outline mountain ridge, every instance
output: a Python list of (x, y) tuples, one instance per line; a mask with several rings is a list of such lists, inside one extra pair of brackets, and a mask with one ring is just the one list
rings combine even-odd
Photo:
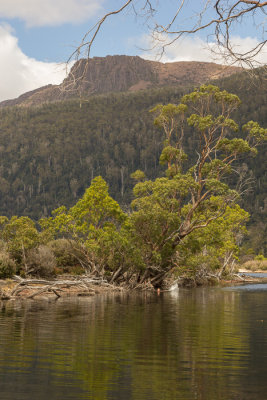
[(137, 56), (114, 55), (116, 56), (97, 57), (87, 60), (83, 59), (76, 62), (71, 69), (68, 75), (60, 85), (48, 85), (25, 93), (14, 99), (2, 101), (0, 107), (4, 107), (17, 105), (29, 107), (68, 99), (87, 97), (93, 95), (114, 92), (133, 92), (141, 90), (166, 86), (198, 86), (209, 81), (227, 77), (240, 71), (241, 67), (227, 66), (208, 62), (186, 61), (167, 63), (162, 63), (158, 61), (145, 60)]

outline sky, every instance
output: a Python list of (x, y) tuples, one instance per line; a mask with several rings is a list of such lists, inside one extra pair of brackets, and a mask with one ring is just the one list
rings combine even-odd
[[(17, 97), (23, 93), (51, 83), (58, 84), (65, 78), (66, 74), (65, 62), (80, 43), (85, 33), (106, 13), (119, 8), (126, 0), (0, 0), (0, 101)], [(137, 18), (133, 11), (129, 9), (118, 15), (110, 17), (104, 25), (97, 37), (90, 56), (103, 56), (116, 54), (137, 55), (147, 59), (158, 59), (158, 49), (151, 50), (151, 39), (149, 35), (148, 25), (152, 25), (153, 20), (147, 21), (145, 17)], [(207, 32), (201, 32), (193, 37), (187, 37), (168, 48), (161, 60), (162, 62), (185, 61), (214, 61), (218, 63), (224, 62), (209, 51), (209, 45), (212, 45), (212, 38), (207, 39)], [(237, 29), (234, 39), (238, 45), (245, 49), (251, 44), (257, 43), (261, 38), (262, 31), (258, 25), (245, 20)], [(180, 26), (188, 26), (191, 22), (192, 15), (198, 12), (203, 4), (204, 0), (185, 0), (186, 4), (179, 20)], [(154, 18), (166, 23), (176, 9), (178, 0), (158, 0), (159, 8), (158, 13)], [(261, 62), (267, 63), (267, 53), (261, 55)], [(136, 0), (137, 7), (141, 7), (144, 0)]]

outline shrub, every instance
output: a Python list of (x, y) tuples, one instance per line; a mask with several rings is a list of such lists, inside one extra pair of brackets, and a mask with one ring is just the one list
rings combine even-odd
[(243, 267), (249, 270), (254, 271), (260, 270), (264, 271), (267, 270), (267, 261), (266, 259), (264, 260), (253, 260), (245, 262), (242, 266)]
[(56, 265), (56, 259), (52, 251), (49, 247), (44, 245), (40, 245), (40, 246), (34, 249), (29, 250), (27, 254), (27, 260), (26, 258), (28, 270), (28, 274), (36, 275), (42, 277), (49, 277), (55, 275), (56, 269), (55, 271)]
[(0, 254), (0, 279), (3, 279), (10, 278), (15, 274), (16, 270), (16, 265), (14, 261), (10, 258), (9, 254), (3, 251), (1, 251)]
[(86, 258), (84, 252), (80, 249), (78, 244), (73, 241), (65, 239), (59, 239), (49, 242), (48, 246), (52, 250), (56, 260), (56, 265), (58, 269), (62, 272), (69, 273), (69, 272), (73, 273), (78, 274), (84, 271), (81, 267), (80, 261), (86, 265)]

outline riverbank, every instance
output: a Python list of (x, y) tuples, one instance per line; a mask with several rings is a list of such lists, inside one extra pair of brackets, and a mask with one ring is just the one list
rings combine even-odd
[[(16, 275), (13, 279), (0, 280), (0, 300), (18, 300), (22, 299), (51, 300), (60, 298), (75, 297), (88, 297), (109, 292), (115, 292), (130, 291), (128, 287), (113, 285), (102, 279), (92, 278), (85, 275), (77, 277), (68, 275), (64, 275), (52, 280), (38, 279), (24, 279)], [(235, 274), (231, 279), (226, 279), (214, 282), (208, 281), (201, 286), (207, 286), (215, 285), (225, 286), (252, 283), (267, 283), (267, 277), (261, 277), (249, 276), (245, 274), (252, 272), (244, 269), (240, 269), (239, 274)], [(157, 292), (155, 288), (143, 286), (138, 289)], [(201, 285), (190, 285), (184, 282), (178, 285), (181, 287), (190, 287), (199, 286)], [(265, 271), (258, 271), (264, 273)]]
[(92, 279), (86, 276), (75, 277), (73, 276), (60, 276), (56, 279), (51, 280), (39, 279), (23, 279), (17, 276), (12, 279), (0, 280), (0, 300), (27, 299), (55, 299), (63, 297), (88, 297), (107, 292), (119, 292), (125, 289), (118, 286), (112, 285), (101, 279)]
[[(226, 280), (222, 280), (218, 283), (222, 286), (229, 286), (234, 285), (232, 286), (243, 284), (247, 284), (251, 283), (252, 284), (263, 283), (267, 283), (267, 277), (261, 277), (245, 275), (245, 273), (251, 273), (251, 271), (240, 271), (238, 275), (237, 273), (233, 278), (234, 279)], [(266, 273), (266, 271), (263, 272)]]
[(265, 270), (260, 269), (252, 270), (244, 268), (240, 268), (242, 269), (239, 269), (239, 273), (267, 273), (267, 271)]

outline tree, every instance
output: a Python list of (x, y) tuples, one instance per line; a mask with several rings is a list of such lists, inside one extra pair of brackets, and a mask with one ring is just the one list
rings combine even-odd
[(84, 255), (87, 260), (87, 265), (83, 264), (90, 272), (101, 274), (110, 273), (114, 273), (117, 277), (125, 270), (126, 262), (124, 255), (127, 247), (129, 255), (131, 253), (129, 241), (126, 232), (121, 233), (121, 228), (123, 224), (127, 219), (127, 215), (122, 211), (119, 205), (108, 193), (108, 186), (102, 177), (97, 177), (92, 180), (90, 187), (86, 189), (85, 193), (82, 198), (78, 200), (76, 204), (68, 210), (63, 206), (53, 211), (53, 216), (39, 221), (44, 232), (50, 232), (52, 237), (63, 237), (69, 239), (69, 243), (73, 248), (73, 256), (77, 255), (77, 246), (80, 251), (84, 250)]
[[(133, 212), (130, 218), (133, 226), (134, 235), (142, 250), (147, 268), (142, 280), (149, 279), (155, 284), (161, 284), (163, 279), (179, 261), (179, 246), (183, 243), (197, 231), (201, 237), (206, 228), (212, 224), (215, 230), (215, 221), (221, 220), (225, 227), (229, 226), (229, 233), (235, 228), (230, 210), (235, 211), (240, 224), (246, 220), (246, 214), (234, 207), (238, 197), (238, 193), (230, 188), (225, 181), (226, 176), (232, 171), (232, 165), (243, 153), (255, 153), (257, 144), (266, 139), (267, 129), (263, 129), (255, 122), (251, 121), (243, 126), (243, 132), (249, 132), (246, 139), (231, 139), (227, 137), (231, 131), (238, 132), (238, 126), (234, 120), (230, 119), (231, 114), (240, 104), (239, 98), (212, 85), (204, 86), (198, 90), (184, 96), (179, 105), (158, 106), (151, 111), (158, 113), (154, 122), (164, 130), (166, 138), (164, 147), (160, 160), (168, 165), (165, 177), (137, 183), (134, 189), (135, 199), (132, 203)], [(192, 112), (187, 118), (187, 124), (198, 132), (199, 140), (199, 150), (196, 162), (185, 168), (184, 163), (186, 156), (182, 148), (184, 132), (183, 127), (185, 112)]]
[[(168, 22), (158, 13), (160, 0), (127, 0), (117, 9), (107, 13), (85, 34), (80, 44), (70, 57), (69, 61), (74, 58), (78, 59), (81, 55), (85, 55), (89, 59), (92, 46), (100, 30), (107, 19), (124, 11), (131, 9), (137, 17), (144, 18), (150, 30), (151, 35), (155, 43), (160, 44), (162, 54), (167, 47), (186, 35), (193, 35), (201, 31), (206, 31), (208, 40), (212, 39), (217, 46), (212, 48), (213, 52), (222, 54), (228, 63), (238, 62), (240, 65), (252, 67), (258, 64), (256, 59), (259, 54), (264, 52), (266, 48), (266, 39), (264, 38), (265, 28), (265, 17), (267, 6), (267, 2), (258, 0), (204, 0), (199, 12), (193, 12), (196, 8), (196, 3), (192, 0), (177, 0), (177, 5)], [(242, 23), (253, 25), (257, 25), (258, 29), (262, 31), (262, 39), (256, 43), (252, 43), (250, 48), (243, 51), (234, 42), (235, 28)], [(186, 19), (186, 25), (183, 27), (184, 20), (183, 11), (187, 8), (192, 9), (192, 14), (190, 20)]]
[(42, 241), (42, 236), (37, 230), (34, 222), (28, 217), (23, 216), (21, 217), (13, 216), (9, 221), (7, 217), (0, 217), (0, 238), (6, 245), (9, 253), (17, 262), (24, 270), (27, 275), (28, 271), (27, 258), (27, 252), (31, 249), (38, 246)]
[(236, 203), (226, 207), (225, 214), (213, 221), (205, 228), (200, 230), (196, 230), (193, 234), (187, 236), (185, 240), (178, 246), (178, 252), (177, 263), (179, 263), (179, 270), (187, 276), (191, 277), (197, 281), (207, 277), (210, 273), (219, 279), (225, 274), (233, 274), (239, 253), (239, 246), (246, 232), (245, 224), (249, 218), (249, 214)]

